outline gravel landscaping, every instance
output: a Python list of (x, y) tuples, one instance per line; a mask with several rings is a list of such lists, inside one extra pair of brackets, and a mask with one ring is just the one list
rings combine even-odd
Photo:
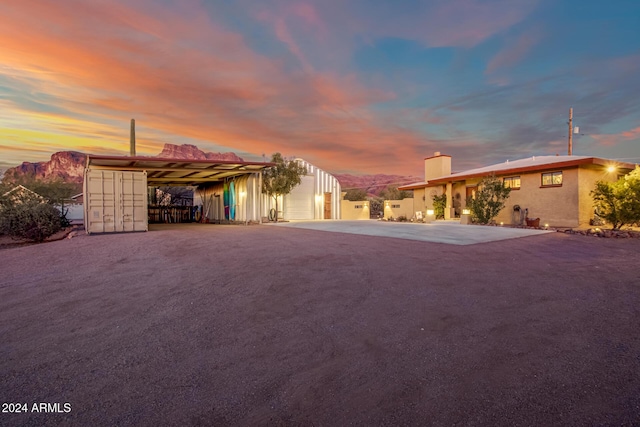
[(639, 425), (640, 413), (640, 239), (597, 239), (565, 233), (547, 233), (486, 243), (458, 245), (285, 227), (188, 224), (153, 226), (148, 233), (80, 236), (42, 244), (0, 249), (0, 402), (27, 404), (27, 413), (0, 413), (0, 426), (225, 425), (439, 425)]

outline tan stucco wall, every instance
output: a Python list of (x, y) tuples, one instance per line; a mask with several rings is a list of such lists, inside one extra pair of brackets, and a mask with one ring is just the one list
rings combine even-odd
[[(368, 201), (357, 201), (341, 200), (341, 219), (346, 220), (370, 220), (370, 209)], [(356, 206), (363, 206), (360, 208), (356, 208)]]
[[(401, 216), (406, 216), (407, 219), (411, 219), (415, 215), (414, 206), (414, 198), (408, 198), (401, 200), (386, 200), (383, 202), (384, 210), (384, 218), (388, 219), (388, 218), (392, 217), (395, 219)], [(399, 208), (393, 208), (393, 205), (399, 205)]]
[(496, 223), (503, 222), (507, 224), (513, 224), (513, 205), (519, 205), (523, 210), (528, 209), (528, 218), (540, 218), (540, 225), (548, 224), (552, 226), (565, 227), (575, 227), (579, 226), (578, 215), (578, 168), (563, 169), (563, 182), (561, 187), (541, 187), (541, 172), (520, 174), (521, 188), (512, 190), (504, 208), (496, 218)]
[(619, 173), (618, 171), (608, 172), (602, 168), (594, 168), (583, 167), (579, 169), (579, 218), (580, 226), (583, 227), (589, 226), (590, 221), (593, 217), (595, 207), (590, 192), (595, 189), (595, 185), (597, 181), (604, 181), (613, 182), (617, 180)]

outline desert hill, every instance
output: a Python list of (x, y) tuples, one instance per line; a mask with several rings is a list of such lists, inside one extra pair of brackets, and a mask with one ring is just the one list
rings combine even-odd
[[(31, 177), (41, 180), (61, 179), (67, 182), (82, 183), (86, 161), (86, 154), (75, 151), (62, 151), (54, 153), (49, 161), (32, 163), (26, 161), (17, 167), (6, 169), (4, 179), (8, 181), (16, 181), (22, 178)], [(377, 195), (388, 186), (397, 186), (419, 181), (422, 179), (410, 176), (377, 174), (367, 175), (333, 174), (340, 183), (343, 191), (353, 188), (363, 189), (370, 195)], [(189, 144), (177, 145), (167, 143), (156, 157), (165, 158), (234, 161), (242, 162), (244, 160), (232, 152), (221, 153), (205, 152), (194, 145)]]

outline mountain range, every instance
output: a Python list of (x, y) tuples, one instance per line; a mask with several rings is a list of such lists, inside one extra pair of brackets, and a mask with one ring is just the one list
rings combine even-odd
[[(86, 154), (76, 151), (63, 151), (54, 153), (49, 161), (32, 163), (24, 161), (21, 165), (5, 170), (3, 180), (14, 181), (27, 177), (32, 177), (39, 180), (49, 180), (58, 179), (79, 184), (83, 181), (83, 176), (86, 163)], [(397, 186), (422, 180), (422, 178), (410, 176), (377, 174), (367, 175), (333, 174), (340, 183), (343, 191), (350, 189), (364, 189), (368, 194), (376, 196), (388, 186)], [(234, 161), (240, 162), (245, 161), (233, 152), (220, 153), (204, 152), (194, 145), (188, 144), (178, 145), (166, 143), (160, 153), (154, 157), (176, 159), (192, 159)]]

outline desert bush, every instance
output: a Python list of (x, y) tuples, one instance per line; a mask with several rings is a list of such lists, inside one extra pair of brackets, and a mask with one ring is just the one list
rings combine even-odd
[(434, 193), (432, 196), (434, 210), (434, 214), (436, 219), (443, 219), (444, 217), (447, 198), (446, 194), (438, 195)]
[(19, 238), (23, 238), (34, 241), (40, 242), (62, 229), (60, 212), (52, 205), (35, 200), (30, 200), (17, 203), (4, 202), (0, 208), (0, 231), (4, 234)]
[(615, 182), (610, 182), (598, 181), (595, 188), (591, 193), (598, 210), (598, 215), (603, 219), (612, 225), (613, 230), (617, 230), (625, 225), (636, 224), (640, 223), (640, 166), (636, 166), (635, 170), (626, 175)]
[(344, 200), (353, 201), (362, 201), (367, 200), (368, 195), (366, 191), (362, 189), (354, 188), (347, 190), (345, 195)]
[(509, 196), (511, 189), (504, 186), (504, 183), (498, 178), (493, 176), (484, 178), (479, 183), (475, 198), (470, 200), (468, 206), (471, 211), (474, 218), (478, 223), (487, 224), (495, 218), (505, 205), (505, 201)]

